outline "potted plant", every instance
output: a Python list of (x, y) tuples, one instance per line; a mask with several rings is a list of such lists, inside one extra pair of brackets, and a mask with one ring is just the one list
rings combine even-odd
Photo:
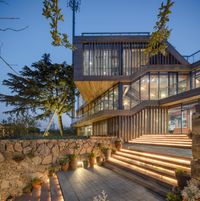
[(33, 188), (35, 189), (39, 189), (40, 188), (42, 184), (42, 180), (38, 178), (33, 178), (35, 179), (32, 179), (31, 183)]
[(121, 151), (120, 150), (122, 147), (122, 140), (121, 139), (117, 139), (116, 141), (115, 139), (115, 146), (117, 150), (117, 151)]
[(89, 161), (91, 169), (92, 168), (94, 168), (95, 161), (96, 157), (96, 154), (93, 152), (91, 152), (89, 156)]
[(103, 160), (101, 156), (97, 156), (99, 157), (96, 157), (96, 161), (99, 166), (101, 166), (103, 162)]
[(75, 154), (71, 154), (69, 157), (69, 163), (70, 169), (75, 170), (77, 167), (77, 154), (73, 153)]
[(60, 159), (59, 163), (61, 166), (62, 171), (67, 171), (69, 167), (69, 159), (67, 157), (65, 158)]
[(115, 154), (116, 152), (116, 148), (112, 148), (111, 153), (111, 154)]
[(87, 159), (85, 160), (83, 160), (83, 166), (86, 170), (88, 167), (89, 163)]
[(177, 180), (178, 186), (182, 191), (186, 185), (187, 187), (187, 183), (191, 178), (191, 176), (185, 171), (181, 169), (176, 169), (175, 171), (175, 175)]
[(109, 148), (103, 147), (101, 150), (105, 157), (105, 160), (108, 160), (110, 158), (111, 154), (111, 149)]

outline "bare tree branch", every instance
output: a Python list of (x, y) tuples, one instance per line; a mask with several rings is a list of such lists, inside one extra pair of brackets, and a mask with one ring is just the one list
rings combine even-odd
[(7, 28), (3, 29), (0, 28), (0, 31), (10, 31), (8, 30), (13, 31), (17, 32), (22, 31), (28, 28), (30, 26), (25, 26), (27, 27), (24, 27), (20, 29)]

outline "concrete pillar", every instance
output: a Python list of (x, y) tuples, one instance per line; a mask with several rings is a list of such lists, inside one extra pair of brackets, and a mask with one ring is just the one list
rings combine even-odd
[(195, 112), (192, 117), (192, 152), (193, 158), (191, 164), (191, 170), (192, 178), (196, 178), (196, 179), (200, 180), (200, 104), (199, 104), (195, 106)]

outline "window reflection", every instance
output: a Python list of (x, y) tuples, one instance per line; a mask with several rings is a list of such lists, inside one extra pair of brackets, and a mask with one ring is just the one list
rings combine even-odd
[(159, 89), (159, 99), (162, 99), (168, 97), (168, 73), (162, 73), (164, 74), (160, 74)]
[(150, 98), (151, 100), (155, 100), (158, 99), (158, 76), (156, 73), (155, 75), (151, 74), (150, 77)]
[(148, 100), (149, 98), (149, 75), (145, 75), (145, 76), (141, 78), (140, 91), (141, 89), (141, 100)]

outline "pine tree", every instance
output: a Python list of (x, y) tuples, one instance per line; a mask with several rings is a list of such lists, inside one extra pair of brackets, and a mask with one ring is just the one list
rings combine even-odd
[(3, 81), (3, 85), (8, 86), (11, 91), (11, 95), (0, 94), (0, 102), (6, 102), (7, 105), (13, 106), (13, 109), (5, 112), (10, 113), (17, 113), (22, 112), (26, 110), (30, 110), (36, 114), (36, 119), (44, 119), (50, 117), (54, 112), (58, 118), (58, 123), (61, 135), (63, 135), (63, 130), (62, 115), (65, 113), (69, 115), (72, 109), (74, 103), (75, 91), (75, 85), (73, 79), (73, 68), (65, 63), (59, 64), (51, 62), (49, 54), (43, 54), (42, 59), (37, 62), (32, 64), (31, 67), (25, 66), (23, 68), (19, 75), (8, 73), (9, 79)]

